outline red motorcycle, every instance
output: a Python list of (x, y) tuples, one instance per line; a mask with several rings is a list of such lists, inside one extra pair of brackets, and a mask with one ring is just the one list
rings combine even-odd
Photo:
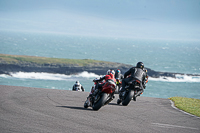
[[(114, 98), (114, 93), (116, 89), (116, 85), (114, 81), (110, 80), (111, 81), (106, 82), (104, 86), (102, 87), (103, 88), (98, 90), (99, 89), (95, 89), (99, 91), (96, 93), (98, 94), (94, 97), (91, 95), (88, 96), (87, 99), (84, 104), (84, 108), (92, 107), (94, 111), (95, 109), (96, 111), (100, 109), (103, 106), (107, 104), (113, 100)], [(96, 83), (94, 84), (96, 84), (100, 81), (95, 81)], [(93, 87), (95, 87), (94, 85)]]

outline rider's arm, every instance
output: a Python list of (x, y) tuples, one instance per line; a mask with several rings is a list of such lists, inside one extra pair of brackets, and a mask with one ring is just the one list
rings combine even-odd
[(75, 85), (73, 85), (72, 90), (75, 90)]
[(148, 81), (148, 76), (146, 72), (144, 74), (144, 79), (142, 85), (143, 83), (143, 87), (145, 90), (146, 86), (145, 85)]
[(147, 71), (145, 68), (145, 85), (148, 81), (148, 78)]
[(83, 86), (82, 85), (81, 88), (83, 92), (84, 90)]
[(131, 74), (131, 69), (129, 69), (126, 73), (125, 71), (124, 78), (125, 78), (129, 75)]
[(96, 79), (92, 80), (95, 82), (96, 81), (101, 81), (105, 79), (105, 75), (99, 78), (100, 79)]

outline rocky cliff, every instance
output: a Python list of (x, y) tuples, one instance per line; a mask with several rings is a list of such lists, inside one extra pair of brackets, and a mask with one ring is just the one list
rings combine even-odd
[[(52, 73), (67, 74), (65, 75), (76, 74), (85, 71), (93, 73), (100, 75), (104, 75), (107, 71), (109, 69), (115, 69), (113, 70), (119, 69), (124, 73), (132, 66), (130, 65), (118, 63), (113, 63), (98, 65), (93, 65), (91, 64), (87, 66), (70, 65), (56, 64), (48, 64), (42, 65), (31, 63), (29, 63), (25, 62), (27, 63), (15, 64), (0, 64), (0, 74), (8, 74), (11, 72), (20, 72), (18, 71), (25, 72), (41, 72)], [(148, 70), (148, 74), (150, 77), (154, 77), (157, 78), (161, 76), (171, 77), (175, 77), (175, 73), (161, 72), (157, 72), (148, 68), (145, 68)]]
[[(115, 69), (113, 70), (119, 69), (124, 73), (130, 68), (133, 66), (125, 64), (120, 63), (110, 62), (91, 60), (87, 59), (83, 60), (77, 60), (67, 59), (67, 60), (50, 58), (42, 57), (23, 56), (11, 55), (0, 54), (0, 74), (9, 74), (12, 72), (37, 72), (56, 73), (69, 75), (72, 74), (76, 74), (85, 71), (93, 73), (100, 75), (104, 75), (107, 71), (109, 69)], [(150, 69), (151, 68), (146, 68), (148, 72), (148, 75), (151, 77), (157, 78), (161, 76), (166, 77), (174, 77), (176, 76), (174, 75), (179, 73), (159, 72), (155, 71)], [(187, 74), (190, 75), (192, 74)]]

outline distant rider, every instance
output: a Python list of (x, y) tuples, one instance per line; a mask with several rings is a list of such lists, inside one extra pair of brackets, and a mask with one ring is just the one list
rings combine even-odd
[(125, 77), (123, 76), (125, 75), (121, 74), (121, 70), (119, 69), (118, 68), (115, 72), (115, 75), (116, 83), (118, 87), (116, 87), (115, 93), (119, 93), (119, 89), (121, 88), (122, 84), (122, 79)]
[(115, 79), (116, 79), (122, 80), (124, 77), (122, 73), (121, 75), (121, 70), (119, 69), (118, 68), (115, 72)]
[[(128, 70), (124, 75), (124, 79), (122, 81), (122, 90), (121, 88), (120, 92), (124, 92), (125, 90), (125, 86), (129, 84), (127, 83), (134, 79), (138, 80), (140, 81), (141, 91), (138, 91), (138, 92), (133, 98), (134, 101), (136, 101), (136, 97), (140, 95), (143, 91), (143, 88), (144, 90), (146, 86), (145, 85), (148, 81), (147, 71), (148, 70), (144, 69), (144, 64), (142, 62), (138, 62), (136, 66), (137, 67), (133, 67)], [(126, 78), (126, 77), (130, 75), (130, 77)]]
[(77, 82), (73, 85), (72, 91), (84, 91), (84, 89), (82, 85), (81, 85), (79, 81), (75, 81)]

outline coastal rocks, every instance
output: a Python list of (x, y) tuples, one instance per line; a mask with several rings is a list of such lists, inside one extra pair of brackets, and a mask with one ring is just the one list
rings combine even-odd
[[(8, 74), (12, 72), (14, 73), (17, 72), (41, 72), (52, 73), (67, 74), (65, 75), (75, 74), (82, 73), (80, 72), (86, 71), (90, 73), (94, 73), (100, 75), (105, 75), (108, 69), (115, 69), (113, 70), (119, 69), (124, 73), (130, 68), (133, 66), (119, 63), (110, 63), (106, 64), (106, 63), (100, 65), (98, 64), (92, 64), (85, 66), (79, 66), (75, 64), (68, 64), (70, 65), (62, 64), (44, 64), (42, 65), (34, 63), (27, 63), (9, 64), (1, 63), (0, 66), (0, 74)], [(163, 77), (171, 77), (175, 78), (175, 74), (179, 74), (178, 73), (160, 72), (155, 71), (148, 68), (146, 68), (150, 77), (158, 78), (162, 76)]]
[[(115, 70), (120, 69), (122, 73), (123, 74), (133, 66), (125, 64), (113, 62), (103, 61), (94, 60), (90, 59), (69, 59), (41, 57), (30, 56), (20, 55), (14, 55), (0, 54), (0, 74), (5, 74), (9, 75), (10, 73), (21, 72), (36, 72), (55, 73), (68, 75), (82, 73), (80, 72), (86, 71), (90, 73), (94, 73), (100, 75), (105, 75), (108, 69), (112, 69)], [(170, 77), (176, 78), (176, 74), (182, 75), (195, 76), (200, 76), (200, 75), (186, 74), (180, 73), (160, 72), (149, 69), (151, 68), (146, 68), (150, 77), (156, 78), (163, 77), (161, 78)]]
[(71, 65), (53, 64), (45, 64), (41, 65), (37, 64), (30, 64), (26, 63), (28, 64), (0, 64), (0, 74), (7, 74), (10, 72), (20, 72), (18, 71), (25, 72), (41, 72), (52, 73), (67, 74), (65, 75), (76, 74), (85, 71), (93, 73), (100, 75), (104, 75), (108, 69), (112, 69), (117, 70), (115, 69), (120, 69), (125, 72), (129, 67), (128, 66), (124, 67), (121, 63), (121, 67), (118, 63), (118, 65), (114, 64), (110, 64), (101, 66), (95, 65), (83, 66), (74, 65), (70, 64)]

